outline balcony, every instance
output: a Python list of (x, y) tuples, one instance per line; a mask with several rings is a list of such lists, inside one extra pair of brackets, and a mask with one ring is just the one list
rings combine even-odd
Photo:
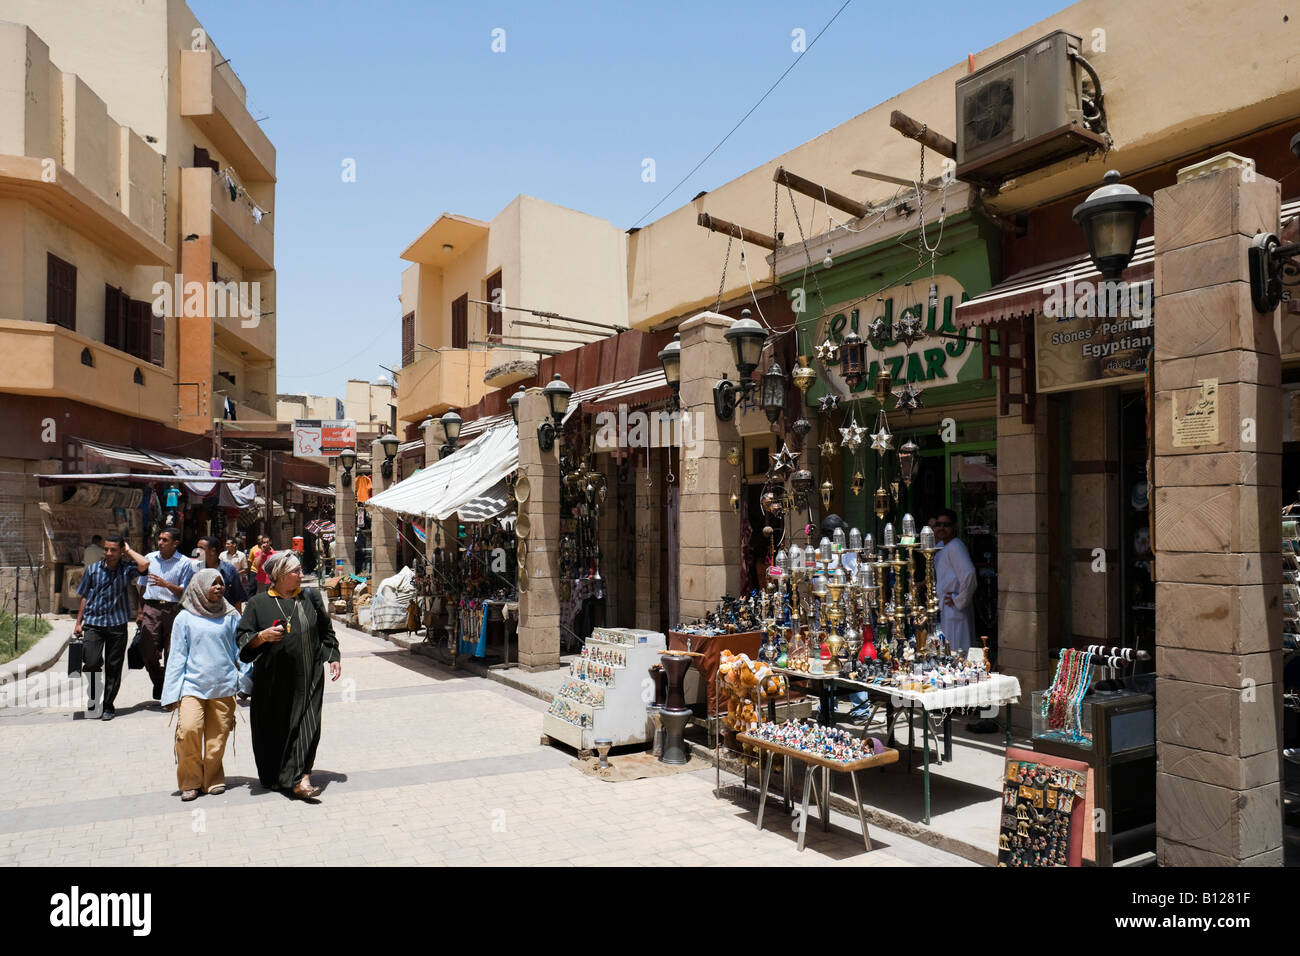
[[(54, 325), (29, 321), (0, 319), (0, 390), (9, 393), (68, 399), (122, 414), (169, 424), (174, 424), (177, 401), (174, 373), (107, 346), (103, 343)], [(85, 348), (90, 350), (93, 367), (83, 363), (82, 355)], [(135, 384), (136, 371), (141, 373), (143, 384)]]
[(418, 360), (402, 368), (398, 380), (398, 420), (418, 423), (430, 415), (437, 416), (452, 407), (462, 407), (476, 403), (485, 392), (484, 375), (491, 361), (491, 352), (454, 349), (445, 349), (438, 352), (421, 352)]
[(225, 177), (207, 170), (211, 177), (212, 233), (216, 246), (225, 251), (246, 270), (269, 271), (273, 269), (274, 236), (271, 217), (268, 212), (258, 221), (246, 195), (241, 194), (232, 200), (230, 186)]
[(241, 98), (215, 67), (212, 50), (199, 51), (181, 50), (181, 115), (192, 120), (245, 179), (252, 181), (275, 181), (275, 149), (269, 139), (247, 111)]
[(64, 167), (36, 157), (0, 155), (0, 199), (20, 199), (39, 209), (127, 263), (134, 265), (167, 266), (173, 259), (167, 245), (134, 221), (118, 207), (106, 201), (82, 183)]

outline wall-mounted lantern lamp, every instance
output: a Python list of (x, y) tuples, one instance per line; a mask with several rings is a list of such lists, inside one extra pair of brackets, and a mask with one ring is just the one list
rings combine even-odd
[(393, 473), (393, 461), (401, 443), (399, 438), (392, 432), (388, 432), (378, 439), (384, 451), (384, 460), (381, 466), (381, 473), (385, 481), (391, 480)]
[[(341, 486), (345, 488), (350, 487), (352, 480), (351, 470), (356, 466), (357, 456), (355, 449), (351, 448), (346, 448), (337, 455), (339, 464), (343, 470), (340, 479)], [(250, 466), (252, 460), (245, 456), (246, 467)]]
[(1117, 281), (1134, 255), (1140, 225), (1153, 208), (1153, 199), (1138, 193), (1134, 188), (1120, 183), (1119, 171), (1109, 170), (1103, 177), (1104, 185), (1090, 194), (1086, 201), (1075, 207), (1072, 216), (1085, 232), (1092, 262), (1106, 280)]
[(440, 459), (447, 457), (455, 451), (456, 444), (459, 438), (463, 422), (461, 418), (454, 409), (450, 409), (439, 418), (447, 442), (440, 447)]
[(767, 333), (751, 316), (750, 311), (745, 309), (738, 320), (723, 334), (731, 349), (738, 376), (738, 383), (730, 382), (725, 374), (714, 387), (715, 414), (720, 421), (730, 421), (733, 417), (737, 401), (736, 388), (741, 389), (741, 397), (747, 396), (756, 387), (750, 376), (758, 366)]
[(674, 334), (673, 339), (665, 348), (658, 353), (658, 357), (661, 363), (667, 383), (673, 390), (674, 408), (680, 408), (681, 354), (680, 334)]
[(543, 395), (547, 400), (551, 418), (542, 422), (538, 428), (538, 440), (540, 449), (548, 453), (554, 446), (557, 430), (567, 411), (569, 402), (573, 389), (563, 381), (560, 375), (555, 373), (551, 382), (543, 388)]

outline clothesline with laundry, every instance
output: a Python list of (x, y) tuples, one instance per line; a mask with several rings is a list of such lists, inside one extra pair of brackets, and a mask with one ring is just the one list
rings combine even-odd
[(227, 167), (221, 170), (221, 175), (225, 182), (230, 193), (231, 201), (238, 201), (241, 196), (245, 197), (245, 201), (251, 210), (254, 222), (260, 224), (264, 216), (270, 215), (270, 211), (264, 209), (251, 199), (247, 191), (236, 179), (231, 172), (231, 167)]

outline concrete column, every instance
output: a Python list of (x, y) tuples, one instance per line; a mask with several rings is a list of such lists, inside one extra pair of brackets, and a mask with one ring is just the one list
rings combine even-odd
[[(997, 418), (998, 516), (998, 669), (1019, 678), (1024, 703), (1034, 689), (1047, 688), (1053, 672), (1048, 653), (1049, 633), (1049, 581), (1048, 402), (1040, 396), (1033, 425), (1023, 424), (1018, 407), (1010, 415)], [(1013, 706), (1014, 727), (1021, 732), (1029, 731), (1030, 717), (1028, 706)], [(1020, 371), (1011, 372), (1011, 391), (1020, 390)]]
[(334, 545), (334, 556), (336, 563), (338, 558), (343, 558), (342, 573), (350, 574), (355, 572), (354, 559), (354, 551), (356, 524), (356, 495), (354, 483), (344, 487), (341, 480), (343, 470), (335, 457), (329, 459), (331, 487), (335, 490), (335, 504), (334, 519), (336, 527), (336, 535)]
[(560, 475), (558, 455), (559, 441), (550, 451), (542, 452), (538, 442), (538, 425), (549, 417), (548, 404), (539, 387), (527, 389), (519, 405), (519, 464), (530, 485), (530, 497), (519, 508), (520, 517), (527, 513), (531, 527), (527, 542), (527, 588), (520, 593), (519, 653), (521, 666), (531, 670), (547, 670), (559, 666), (560, 646), (558, 583), (560, 578)]
[(681, 400), (684, 410), (683, 438), (676, 472), (680, 483), (679, 560), (679, 614), (669, 608), (669, 616), (673, 621), (696, 619), (715, 607), (723, 594), (738, 594), (740, 578), (739, 516), (729, 506), (729, 479), (733, 470), (725, 461), (727, 448), (741, 443), (735, 422), (719, 422), (714, 411), (712, 390), (724, 370), (734, 370), (734, 360), (723, 335), (734, 320), (716, 313), (702, 312), (681, 324)]
[[(1155, 488), (1157, 728), (1157, 848), (1160, 865), (1282, 865), (1282, 823), (1279, 750), (1281, 737), (1281, 672), (1280, 461), (1282, 408), (1278, 314), (1261, 316), (1252, 309), (1246, 251), (1254, 233), (1279, 231), (1279, 183), (1261, 176), (1246, 183), (1239, 169), (1230, 169), (1159, 190), (1155, 196)], [(1199, 445), (1176, 445), (1173, 419), (1201, 399), (1206, 380), (1217, 380), (1217, 436)]]
[[(377, 583), (395, 574), (397, 570), (398, 541), (396, 524), (398, 520), (394, 515), (371, 508), (370, 515), (372, 522), (371, 538), (372, 554), (372, 594)], [(382, 464), (385, 458), (383, 444), (378, 440), (371, 442), (372, 483), (372, 494), (377, 495), (396, 483), (396, 476), (386, 480), (382, 473)]]
[[(660, 489), (657, 483), (647, 487), (645, 457), (638, 457), (635, 473), (635, 521), (636, 525), (635, 574), (636, 594), (635, 627), (657, 631), (661, 623), (661, 610), (664, 597), (661, 540), (663, 521)], [(651, 449), (649, 474), (653, 477), (662, 473), (661, 449)]]

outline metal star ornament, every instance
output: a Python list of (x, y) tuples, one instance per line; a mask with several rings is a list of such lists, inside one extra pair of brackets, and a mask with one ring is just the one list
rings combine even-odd
[(887, 451), (891, 449), (893, 437), (886, 426), (881, 426), (880, 430), (871, 434), (871, 448), (883, 455)]
[(820, 455), (824, 458), (830, 458), (835, 456), (838, 450), (836, 444), (830, 440), (826, 440), (820, 443), (819, 448)]
[(850, 451), (855, 451), (861, 446), (866, 430), (855, 421), (851, 421), (848, 426), (839, 429), (842, 436), (842, 445), (850, 449)]
[(896, 408), (909, 413), (925, 407), (924, 403), (921, 397), (922, 390), (916, 388), (908, 382), (898, 391), (894, 393), (896, 398)]
[(783, 443), (781, 450), (777, 453), (770, 456), (772, 461), (771, 471), (783, 480), (789, 476), (796, 466), (800, 455), (790, 450), (787, 443)]
[(878, 351), (883, 350), (893, 337), (892, 324), (886, 321), (883, 316), (878, 316), (871, 323), (867, 337), (871, 345)]
[(815, 354), (817, 359), (826, 364), (834, 364), (838, 362), (840, 346), (828, 339), (821, 344), (815, 347)]
[(832, 394), (827, 394), (818, 400), (819, 409), (824, 414), (828, 414), (834, 411), (838, 406), (840, 402), (839, 396)]
[(925, 337), (925, 332), (923, 322), (918, 312), (909, 312), (901, 316), (898, 322), (898, 327), (896, 335), (896, 340), (910, 346), (921, 339)]

